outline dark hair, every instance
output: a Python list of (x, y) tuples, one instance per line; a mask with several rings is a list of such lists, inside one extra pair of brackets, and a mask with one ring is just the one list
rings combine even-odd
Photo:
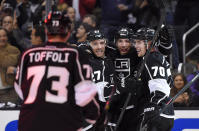
[(42, 42), (45, 42), (46, 39), (45, 28), (43, 25), (34, 25), (35, 32), (35, 36), (39, 36), (41, 38)]
[(78, 26), (80, 27), (82, 25), (86, 31), (86, 33), (92, 31), (93, 29), (93, 27), (86, 23), (82, 23)]
[(96, 24), (96, 16), (94, 15), (88, 14), (84, 16), (83, 19), (90, 17), (89, 18), (93, 21), (91, 22)]

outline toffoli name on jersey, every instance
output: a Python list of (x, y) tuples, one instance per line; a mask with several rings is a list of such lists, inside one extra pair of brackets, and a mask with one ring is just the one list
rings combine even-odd
[(52, 60), (53, 62), (64, 63), (68, 63), (68, 59), (69, 53), (61, 53), (50, 51), (44, 51), (40, 52), (36, 52), (32, 53), (29, 54), (30, 58), (30, 63), (35, 62), (39, 62)]

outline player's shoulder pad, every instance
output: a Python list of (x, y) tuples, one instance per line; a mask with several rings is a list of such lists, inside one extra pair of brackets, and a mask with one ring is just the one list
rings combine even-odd
[(165, 61), (165, 57), (159, 52), (152, 52), (152, 54), (151, 52), (146, 60), (146, 64), (149, 65), (154, 65), (158, 66), (163, 65), (163, 64)]

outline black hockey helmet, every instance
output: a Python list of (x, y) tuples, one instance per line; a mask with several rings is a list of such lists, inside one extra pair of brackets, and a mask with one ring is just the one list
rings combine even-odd
[(101, 39), (105, 39), (105, 37), (104, 33), (97, 29), (89, 32), (88, 31), (87, 40), (90, 41)]
[(153, 28), (143, 27), (139, 29), (138, 29), (134, 35), (133, 34), (133, 39), (148, 40), (152, 40), (155, 34), (155, 30)]
[(71, 24), (71, 22), (69, 18), (66, 14), (66, 12), (56, 11), (53, 11), (49, 12), (49, 13), (47, 17), (44, 21), (44, 22), (46, 25), (48, 32), (48, 34), (53, 35), (66, 35), (68, 32), (70, 28)]
[(116, 41), (121, 38), (124, 38), (131, 39), (131, 38), (133, 34), (133, 30), (130, 29), (125, 27), (120, 28), (116, 33), (115, 36), (115, 41)]

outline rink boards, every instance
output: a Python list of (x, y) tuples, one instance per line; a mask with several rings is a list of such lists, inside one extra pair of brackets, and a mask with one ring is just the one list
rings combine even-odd
[[(175, 110), (175, 120), (174, 127), (172, 131), (199, 131), (199, 110)], [(0, 131), (17, 131), (17, 123), (19, 112), (19, 110), (0, 110)]]

